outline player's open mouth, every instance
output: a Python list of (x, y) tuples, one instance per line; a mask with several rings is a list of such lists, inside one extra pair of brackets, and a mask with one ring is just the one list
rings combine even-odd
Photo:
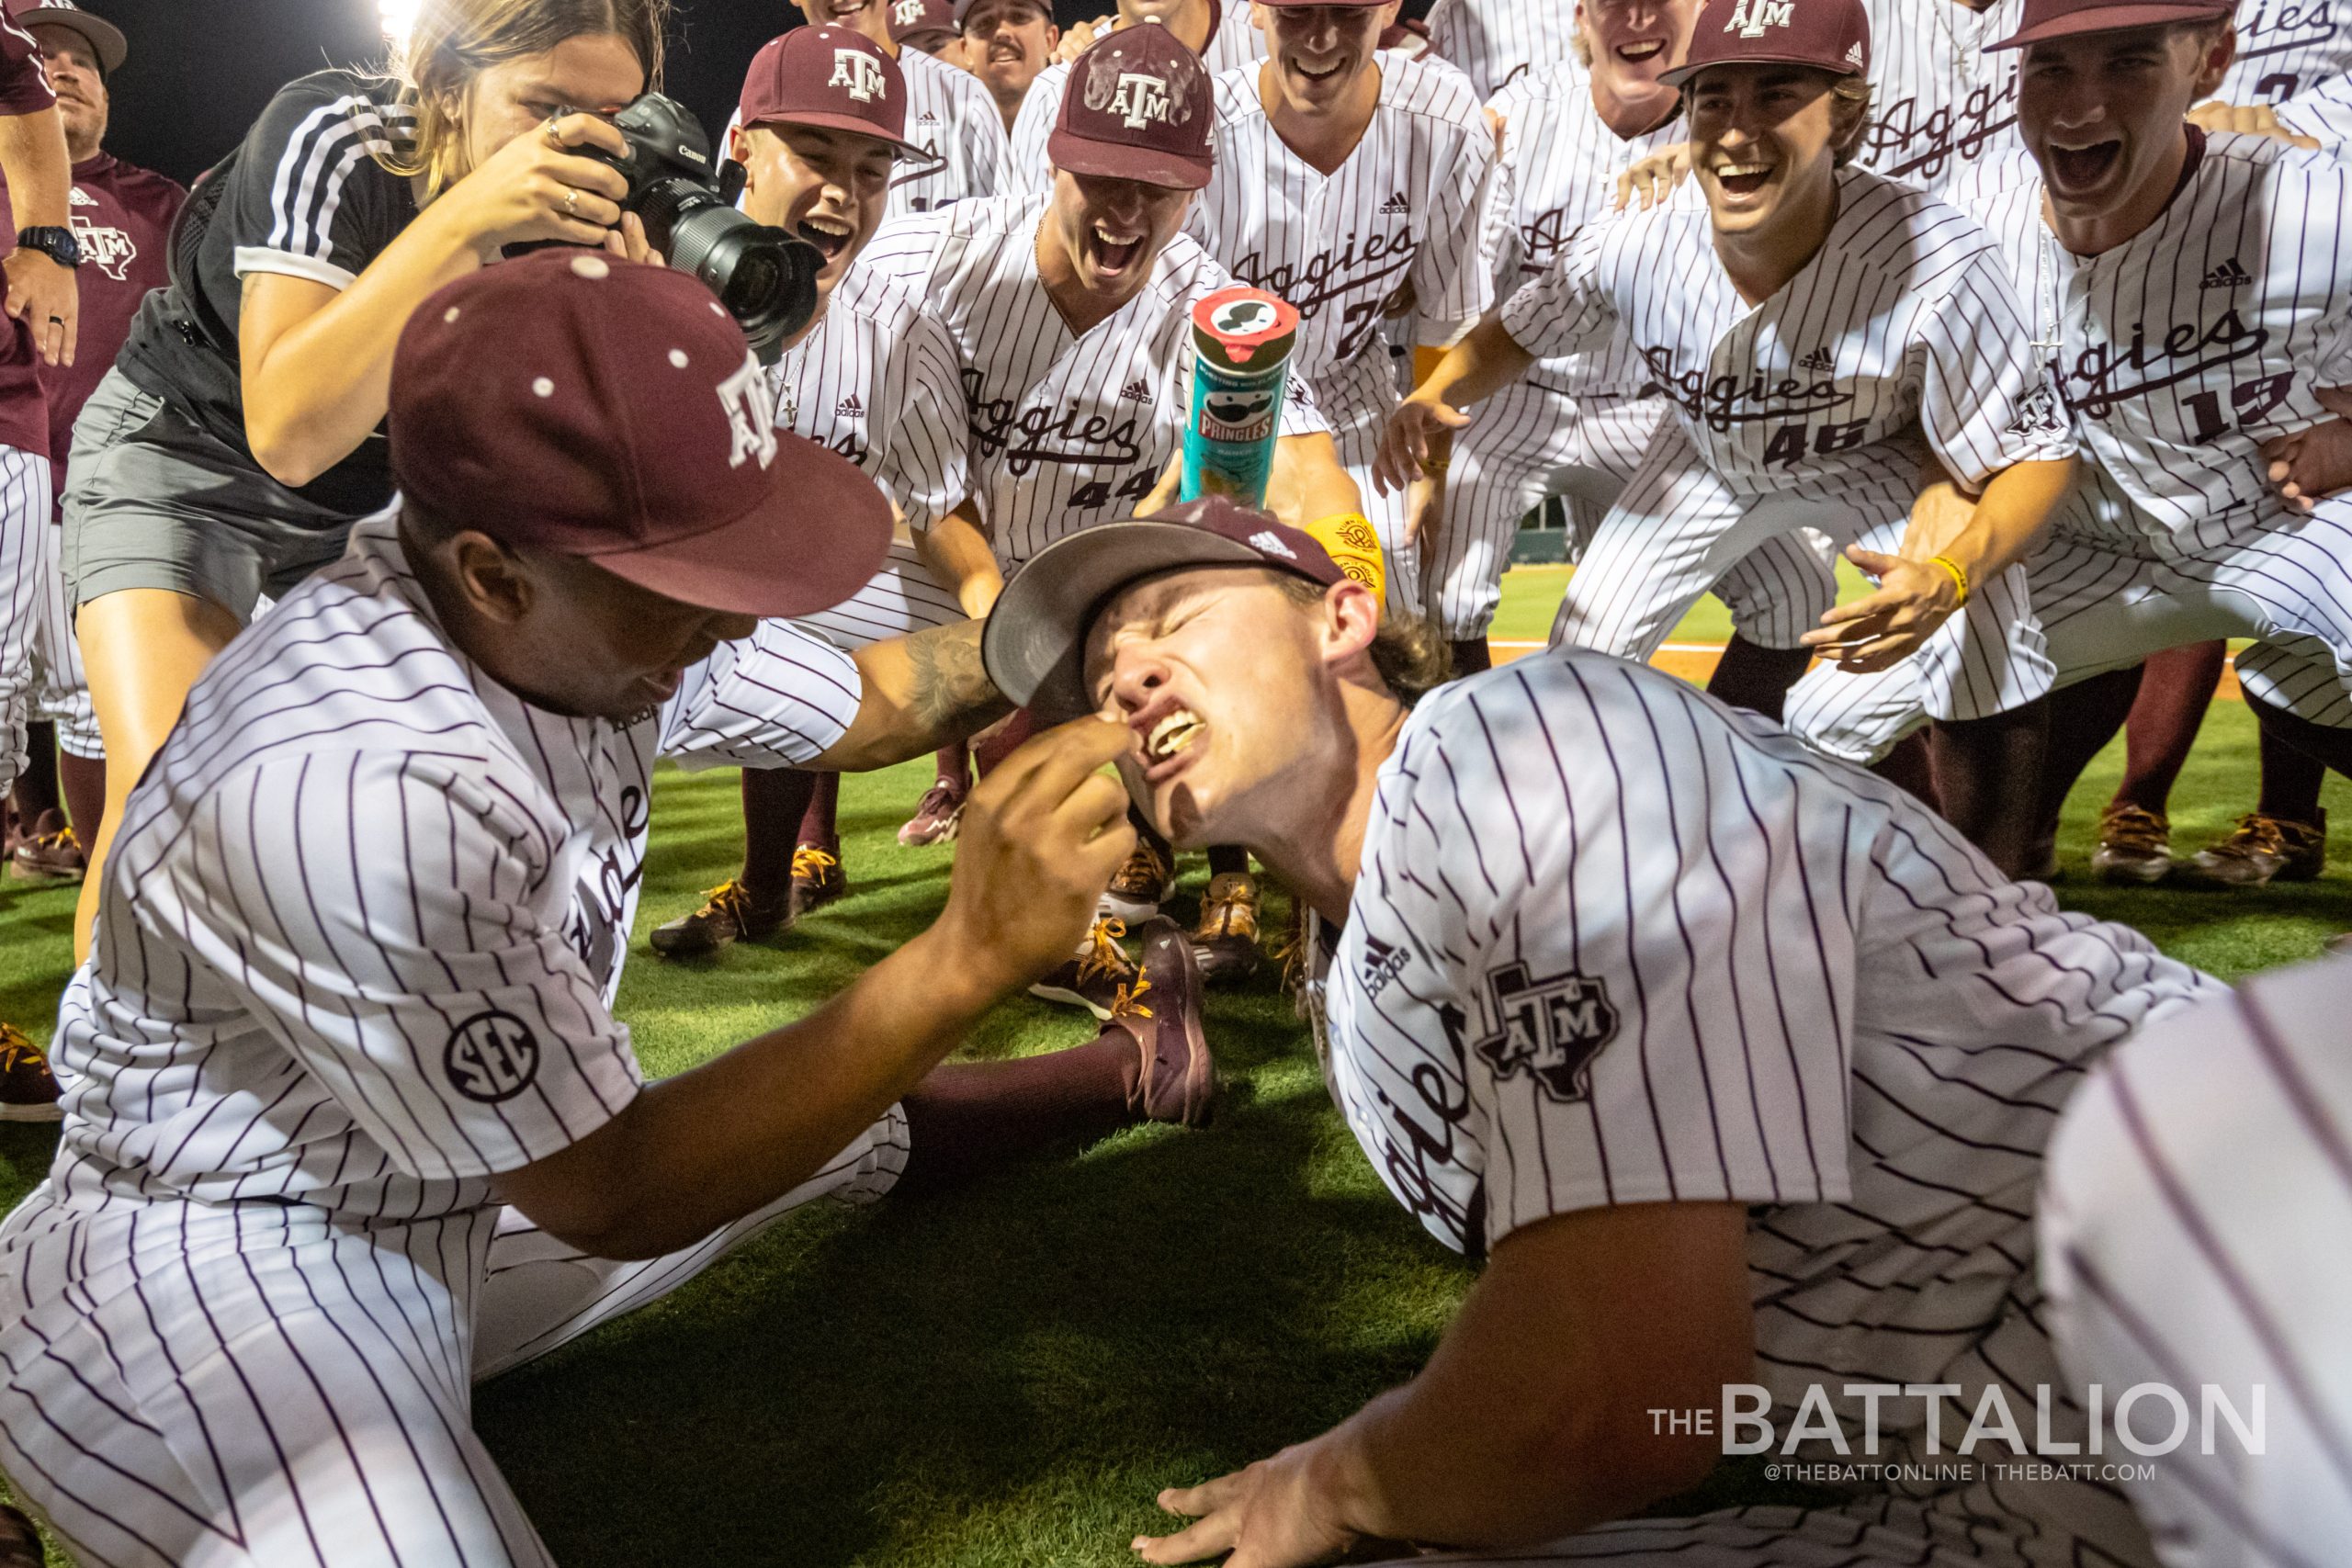
[(1187, 708), (1178, 708), (1161, 717), (1150, 728), (1146, 739), (1145, 754), (1148, 761), (1154, 762), (1163, 761), (1185, 751), (1199, 739), (1204, 728), (1203, 721)]
[(2120, 159), (2122, 150), (2120, 141), (2109, 139), (2086, 147), (2071, 148), (2051, 143), (2048, 148), (2050, 158), (2049, 171), (2054, 184), (2063, 190), (2083, 190), (2098, 186)]
[(1328, 64), (1312, 64), (1303, 58), (1294, 57), (1291, 62), (1294, 70), (1307, 80), (1317, 84), (1329, 82), (1340, 76), (1347, 63), (1344, 58), (1333, 61)]
[(851, 226), (837, 220), (812, 215), (802, 220), (797, 230), (797, 237), (815, 247), (829, 263), (843, 253), (855, 232)]
[(1638, 63), (1649, 61), (1660, 54), (1666, 46), (1667, 40), (1661, 38), (1634, 40), (1619, 46), (1614, 51), (1619, 59), (1629, 63)]
[(1092, 258), (1098, 271), (1106, 277), (1121, 276), (1137, 257), (1147, 236), (1143, 231), (1129, 232), (1116, 229), (1099, 220), (1090, 227)]
[(1772, 177), (1772, 165), (1757, 163), (1726, 163), (1713, 166), (1713, 173), (1716, 183), (1726, 195), (1737, 198), (1751, 197), (1758, 193)]
[(831, 15), (836, 20), (858, 15), (866, 9), (872, 0), (833, 0), (831, 9)]

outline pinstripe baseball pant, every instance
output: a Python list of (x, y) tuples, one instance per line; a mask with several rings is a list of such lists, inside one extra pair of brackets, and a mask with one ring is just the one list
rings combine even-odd
[(50, 463), (48, 456), (0, 446), (0, 795), (11, 790), (26, 759), (26, 727), (34, 699), (36, 658), (43, 644), (49, 584), (57, 575), (55, 530), (52, 525)]
[(507, 1211), (481, 1208), (437, 1220), (359, 1225), (301, 1204), (114, 1201), (93, 1212), (59, 1209), (42, 1188), (9, 1221), (0, 1246), (0, 1470), (70, 1543), (83, 1568), (544, 1568), (552, 1559), (470, 1426), (470, 1383), (538, 1355), (677, 1287), (735, 1245), (819, 1197), (864, 1202), (888, 1190), (905, 1163), (905, 1120), (896, 1108), (815, 1177), (772, 1204), (674, 1256), (622, 1265), (585, 1258)]
[[(1752, 498), (1736, 495), (1700, 460), (1678, 422), (1663, 423), (1625, 491), (1600, 525), (1568, 587), (1551, 635), (1554, 646), (1581, 647), (1645, 662), (1710, 584), (1768, 539), (1809, 526), (1838, 544), (1857, 542), (1889, 552), (1900, 545), (1917, 486), (1914, 463), (1890, 451), (1884, 479), (1841, 482), (1834, 494), (1791, 493)], [(1951, 720), (1989, 716), (2031, 702), (2052, 689), (2052, 666), (2027, 598), (2024, 569), (2018, 566), (1975, 588), (1965, 609), (1939, 628), (1905, 663), (1914, 666), (1921, 701), (1931, 716)]]
[[(1567, 498), (1570, 519), (1569, 560), (1580, 561), (1600, 523), (1638, 465), (1665, 411), (1658, 400), (1576, 398), (1523, 381), (1480, 406), (1475, 423), (1458, 438), (1447, 491), (1443, 522), (1427, 564), (1431, 613), (1448, 641), (1485, 637), (1499, 601), (1500, 581), (1521, 519), (1553, 496)], [(1806, 535), (1775, 534), (1730, 567), (1713, 587), (1743, 636), (1765, 647), (1790, 648), (1835, 604), (1836, 581), (1831, 565)]]
[[(2352, 499), (2323, 502), (2308, 518), (2270, 512), (2208, 522), (2183, 537), (2154, 528), (2128, 535), (2109, 528), (2061, 534), (2028, 563), (2030, 594), (2044, 629), (2058, 686), (2130, 665), (2164, 649), (2226, 637), (2256, 639), (2235, 661), (2246, 694), (2331, 728), (2352, 726)], [(1787, 728), (1818, 750), (1856, 761), (1871, 761), (1928, 717), (1911, 672), (1899, 666), (1875, 674), (1856, 676), (1818, 666), (1792, 689)]]

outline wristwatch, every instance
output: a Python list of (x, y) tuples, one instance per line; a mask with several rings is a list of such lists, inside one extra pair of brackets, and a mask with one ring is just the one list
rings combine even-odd
[(76, 268), (81, 265), (83, 254), (77, 237), (70, 228), (54, 226), (35, 226), (21, 229), (17, 235), (17, 246), (40, 251), (64, 267)]

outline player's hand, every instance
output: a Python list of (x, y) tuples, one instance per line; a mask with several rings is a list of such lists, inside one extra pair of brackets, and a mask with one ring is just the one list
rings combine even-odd
[(1382, 495), (1404, 491), (1424, 474), (1434, 436), (1459, 430), (1470, 423), (1469, 415), (1438, 400), (1417, 393), (1402, 401), (1384, 431), (1373, 469), (1375, 490)]
[(2267, 462), (2267, 476), (2282, 499), (2296, 511), (2309, 513), (2320, 501), (2352, 488), (2352, 421), (2339, 417), (2291, 434), (2273, 437), (2259, 447)]
[(2316, 149), (2320, 144), (2313, 139), (2290, 131), (2278, 122), (2271, 107), (2261, 105), (2233, 105), (2213, 100), (2191, 108), (2187, 118), (2209, 132), (2235, 133), (2270, 137), (2304, 149)]
[(1116, 21), (1113, 16), (1102, 16), (1089, 21), (1080, 21), (1065, 29), (1051, 57), (1053, 62), (1068, 62), (1073, 61), (1093, 44), (1100, 37), (1115, 28)]
[(616, 257), (633, 264), (662, 265), (666, 265), (663, 258), (651, 248), (641, 219), (637, 213), (624, 213), (620, 225), (607, 231), (605, 242), (605, 249)]
[(620, 225), (628, 183), (618, 170), (578, 151), (592, 147), (622, 158), (628, 154), (627, 141), (614, 126), (596, 115), (572, 112), (514, 138), (455, 184), (428, 209), (487, 252), (516, 243), (552, 240), (586, 246), (604, 246), (608, 233)]
[(1442, 476), (1428, 475), (1416, 479), (1407, 487), (1404, 517), (1404, 541), (1406, 547), (1417, 547), (1425, 553), (1434, 549), (1443, 528), (1445, 502), (1444, 482)]
[(1845, 551), (1846, 558), (1879, 583), (1876, 592), (1850, 604), (1836, 606), (1824, 615), (1819, 628), (1804, 634), (1800, 641), (1818, 656), (1849, 672), (1866, 673), (1886, 669), (1915, 650), (1960, 607), (1958, 584), (1950, 572), (1928, 561), (1881, 554), (1853, 545)]
[(40, 251), (19, 246), (6, 257), (6, 310), (11, 318), (28, 322), (33, 345), (50, 366), (73, 366), (78, 339), (78, 287), (75, 272)]
[(1635, 162), (1619, 178), (1613, 203), (1614, 210), (1624, 211), (1630, 202), (1638, 197), (1641, 209), (1646, 210), (1665, 200), (1690, 173), (1691, 165), (1690, 144), (1685, 142), (1666, 147)]
[(1272, 1458), (1196, 1487), (1168, 1489), (1157, 1497), (1159, 1507), (1196, 1521), (1170, 1537), (1136, 1537), (1131, 1548), (1148, 1563), (1176, 1565), (1229, 1553), (1225, 1568), (1296, 1568), (1332, 1561), (1354, 1546), (1360, 1537), (1339, 1517), (1328, 1487), (1318, 1483), (1328, 1437), (1283, 1450)]
[(1493, 136), (1498, 156), (1502, 151), (1509, 119), (1490, 105), (1484, 107), (1482, 112)]
[(998, 991), (1011, 991), (1068, 958), (1086, 932), (1102, 892), (1135, 846), (1125, 787), (1102, 768), (1134, 748), (1136, 737), (1126, 726), (1088, 716), (1058, 727), (1023, 743), (973, 789), (961, 819), (947, 904), (933, 929), (965, 969)]

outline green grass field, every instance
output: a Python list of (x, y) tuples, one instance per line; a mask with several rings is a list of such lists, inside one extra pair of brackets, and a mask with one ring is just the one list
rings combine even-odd
[[(1232, 1087), (1213, 1128), (1133, 1131), (946, 1199), (797, 1215), (662, 1303), (479, 1391), (476, 1423), (562, 1562), (570, 1565), (890, 1564), (897, 1568), (1127, 1563), (1130, 1536), (1157, 1525), (1156, 1489), (1216, 1473), (1322, 1429), (1420, 1364), (1471, 1277), (1387, 1199), (1326, 1099), (1303, 1033), (1266, 973), (1251, 990), (1214, 999), (1210, 1028)], [(808, 1010), (933, 917), (952, 852), (901, 850), (892, 835), (928, 778), (920, 763), (846, 783), (842, 811), (852, 893), (774, 944), (740, 948), (711, 967), (676, 968), (642, 953), (643, 932), (730, 870), (741, 840), (733, 775), (661, 774), (639, 940), (619, 1003), (649, 1074), (672, 1073)], [(2099, 761), (2070, 806), (2062, 843), (2066, 903), (2139, 926), (2170, 952), (2228, 976), (2316, 955), (2325, 936), (2352, 925), (2352, 877), (2336, 869), (2315, 884), (2235, 895), (2105, 889), (2083, 882), (2089, 829), (2117, 773), (2120, 747)], [(66, 970), (71, 890), (0, 892), (0, 1013), (44, 1039)], [(2175, 801), (2176, 846), (2194, 847), (2252, 804), (2254, 729), (2242, 704), (2217, 704)], [(1084, 1016), (1022, 998), (995, 1013), (967, 1048), (983, 1059), (1056, 1048), (1092, 1034)], [(42, 1174), (54, 1133), (0, 1124), (0, 1206), (12, 1205)], [(1541, 638), (1559, 587), (1556, 570), (1510, 578), (1498, 638)], [(1712, 603), (1677, 633), (1678, 640), (1719, 641), (1725, 627)], [(1727, 1471), (1702, 1502), (1758, 1497), (1750, 1478)], [(1205, 873), (1193, 864), (1180, 912), (1189, 915)], [(2352, 804), (2331, 780), (2330, 807)]]

